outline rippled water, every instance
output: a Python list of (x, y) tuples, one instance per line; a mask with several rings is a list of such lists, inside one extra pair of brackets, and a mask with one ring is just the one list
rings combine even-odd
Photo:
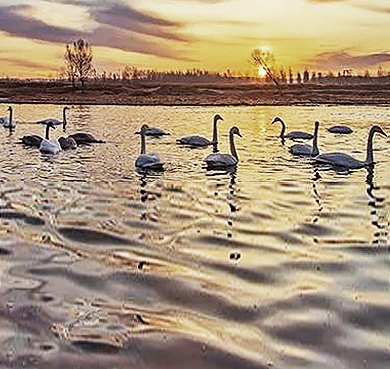
[[(51, 157), (17, 144), (18, 138), (28, 133), (43, 134), (43, 128), (33, 122), (48, 116), (61, 118), (61, 107), (52, 105), (14, 105), (14, 117), (20, 122), (13, 136), (1, 129), (0, 142), (0, 367), (15, 368), (263, 368), (388, 368), (390, 360), (389, 227), (390, 157), (389, 139), (377, 136), (374, 141), (376, 165), (372, 173), (364, 169), (348, 173), (316, 168), (310, 160), (293, 157), (278, 138), (279, 127), (269, 123), (276, 114), (283, 117), (289, 130), (311, 130), (315, 119), (321, 121), (319, 143), (321, 152), (341, 150), (364, 159), (368, 128), (377, 123), (390, 134), (390, 109), (382, 107), (157, 107), (72, 106), (68, 113), (68, 132), (89, 131), (107, 143), (83, 147)], [(243, 138), (236, 139), (240, 162), (236, 172), (207, 172), (201, 162), (211, 149), (190, 149), (176, 146), (175, 139), (191, 132), (211, 136), (212, 115), (218, 112), (226, 119), (219, 126), (221, 151), (228, 151), (227, 133), (230, 126), (239, 125)], [(171, 134), (160, 139), (148, 138), (148, 152), (159, 152), (165, 160), (165, 172), (140, 174), (134, 170), (134, 162), (139, 152), (139, 137), (133, 133), (145, 122), (168, 130)], [(338, 136), (327, 133), (326, 127), (335, 124), (348, 124), (355, 130), (352, 135)], [(62, 132), (58, 129), (51, 134), (58, 137)], [(0, 105), (0, 111), (5, 112), (7, 105)]]

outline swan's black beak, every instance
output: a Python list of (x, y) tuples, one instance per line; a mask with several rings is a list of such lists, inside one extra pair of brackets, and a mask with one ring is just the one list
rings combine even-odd
[(377, 132), (384, 136), (387, 137), (389, 136), (380, 128), (380, 131)]

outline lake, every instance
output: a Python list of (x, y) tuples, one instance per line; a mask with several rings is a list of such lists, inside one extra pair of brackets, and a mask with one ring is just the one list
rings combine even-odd
[[(13, 134), (2, 128), (0, 146), (0, 367), (15, 368), (287, 368), (388, 368), (390, 360), (389, 225), (390, 163), (390, 139), (377, 135), (374, 140), (375, 168), (343, 172), (316, 166), (307, 158), (294, 157), (287, 150), (294, 142), (279, 139), (280, 124), (269, 124), (274, 116), (283, 117), (288, 131), (301, 130), (312, 132), (315, 120), (320, 121), (319, 152), (342, 151), (364, 160), (369, 127), (377, 123), (390, 135), (390, 108), (366, 106), (252, 107), (69, 106), (67, 133), (79, 131), (89, 132), (106, 142), (48, 156), (17, 142), (25, 134), (44, 134), (44, 128), (34, 122), (47, 117), (62, 118), (62, 107), (54, 105), (14, 105), (14, 118), (19, 121)], [(220, 152), (228, 152), (228, 130), (237, 124), (243, 137), (234, 139), (240, 161), (235, 171), (206, 171), (203, 160), (212, 149), (191, 149), (176, 145), (176, 138), (195, 133), (211, 138), (212, 118), (218, 112), (225, 120), (218, 123)], [(159, 138), (147, 137), (147, 152), (158, 152), (166, 163), (164, 172), (138, 173), (133, 165), (140, 151), (140, 136), (135, 134), (143, 123), (165, 129), (170, 135)], [(335, 124), (347, 124), (355, 131), (349, 135), (332, 135), (325, 128)], [(7, 105), (0, 104), (0, 115), (5, 117)], [(50, 133), (56, 138), (64, 133), (58, 128)]]

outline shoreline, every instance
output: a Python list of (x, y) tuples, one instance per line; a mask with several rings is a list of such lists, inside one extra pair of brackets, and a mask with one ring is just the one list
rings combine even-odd
[(380, 83), (352, 84), (343, 83), (337, 84), (316, 84), (310, 83), (304, 84), (284, 85), (279, 89), (273, 85), (255, 83), (229, 82), (221, 83), (181, 82), (183, 83), (124, 81), (89, 82), (84, 90), (74, 89), (68, 81), (46, 81), (2, 80), (0, 84), (0, 104), (20, 104), (93, 105), (168, 106), (292, 106), (339, 105), (367, 105), (390, 106), (390, 84)]

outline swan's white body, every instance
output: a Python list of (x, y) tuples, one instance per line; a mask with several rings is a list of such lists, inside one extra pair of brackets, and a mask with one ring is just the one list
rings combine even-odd
[(3, 126), (5, 128), (9, 128), (11, 129), (16, 127), (16, 123), (12, 118), (13, 110), (11, 106), (9, 106), (7, 110), (9, 111), (9, 116), (7, 117), (2, 117), (0, 118), (0, 122)]
[(242, 137), (239, 131), (238, 127), (232, 127), (229, 132), (229, 139), (231, 154), (213, 153), (207, 156), (204, 160), (206, 163), (208, 169), (221, 169), (236, 166), (239, 160), (235, 147), (234, 140), (234, 135), (239, 135), (237, 136)]
[(296, 144), (292, 146), (291, 145), (290, 151), (293, 155), (306, 156), (310, 156), (314, 157), (320, 154), (319, 153), (319, 152), (317, 144), (318, 134), (319, 123), (317, 120), (315, 123), (313, 145), (301, 144)]
[(373, 125), (370, 130), (367, 141), (367, 149), (366, 160), (362, 161), (354, 158), (348, 154), (337, 152), (318, 155), (315, 159), (316, 163), (331, 165), (337, 167), (341, 167), (347, 169), (357, 169), (365, 167), (374, 164), (373, 155), (373, 138), (375, 133), (378, 133), (386, 137), (387, 137), (386, 133), (377, 125)]
[(51, 154), (57, 154), (60, 150), (61, 152), (61, 147), (58, 141), (59, 140), (50, 140), (49, 137), (49, 132), (50, 128), (55, 128), (55, 125), (51, 123), (48, 123), (46, 129), (46, 133), (45, 137), (40, 144), (39, 149), (42, 153)]
[(337, 125), (327, 128), (328, 131), (332, 133), (343, 134), (349, 134), (353, 132), (353, 131), (350, 127), (343, 125)]
[(309, 139), (307, 140), (313, 139), (313, 135), (309, 133), (300, 131), (295, 131), (287, 133), (289, 134), (284, 134), (285, 132), (286, 127), (284, 121), (279, 117), (275, 117), (271, 123), (272, 124), (276, 122), (280, 122), (282, 126), (281, 132), (280, 133), (280, 137), (283, 139)]
[(42, 153), (53, 154), (57, 154), (60, 150), (61, 152), (61, 147), (58, 141), (59, 140), (51, 140), (43, 139), (40, 145), (39, 149)]
[(217, 113), (214, 117), (213, 122), (213, 138), (214, 139), (210, 140), (204, 137), (197, 135), (186, 136), (181, 138), (177, 140), (177, 143), (188, 146), (197, 147), (205, 147), (213, 144), (217, 144), (217, 124), (218, 120), (223, 120), (223, 118), (218, 114)]
[(146, 138), (147, 132), (149, 128), (145, 123), (141, 128), (140, 134), (141, 136), (141, 151), (140, 155), (136, 158), (135, 164), (136, 168), (143, 170), (162, 170), (164, 164), (161, 160), (158, 154), (146, 154)]

